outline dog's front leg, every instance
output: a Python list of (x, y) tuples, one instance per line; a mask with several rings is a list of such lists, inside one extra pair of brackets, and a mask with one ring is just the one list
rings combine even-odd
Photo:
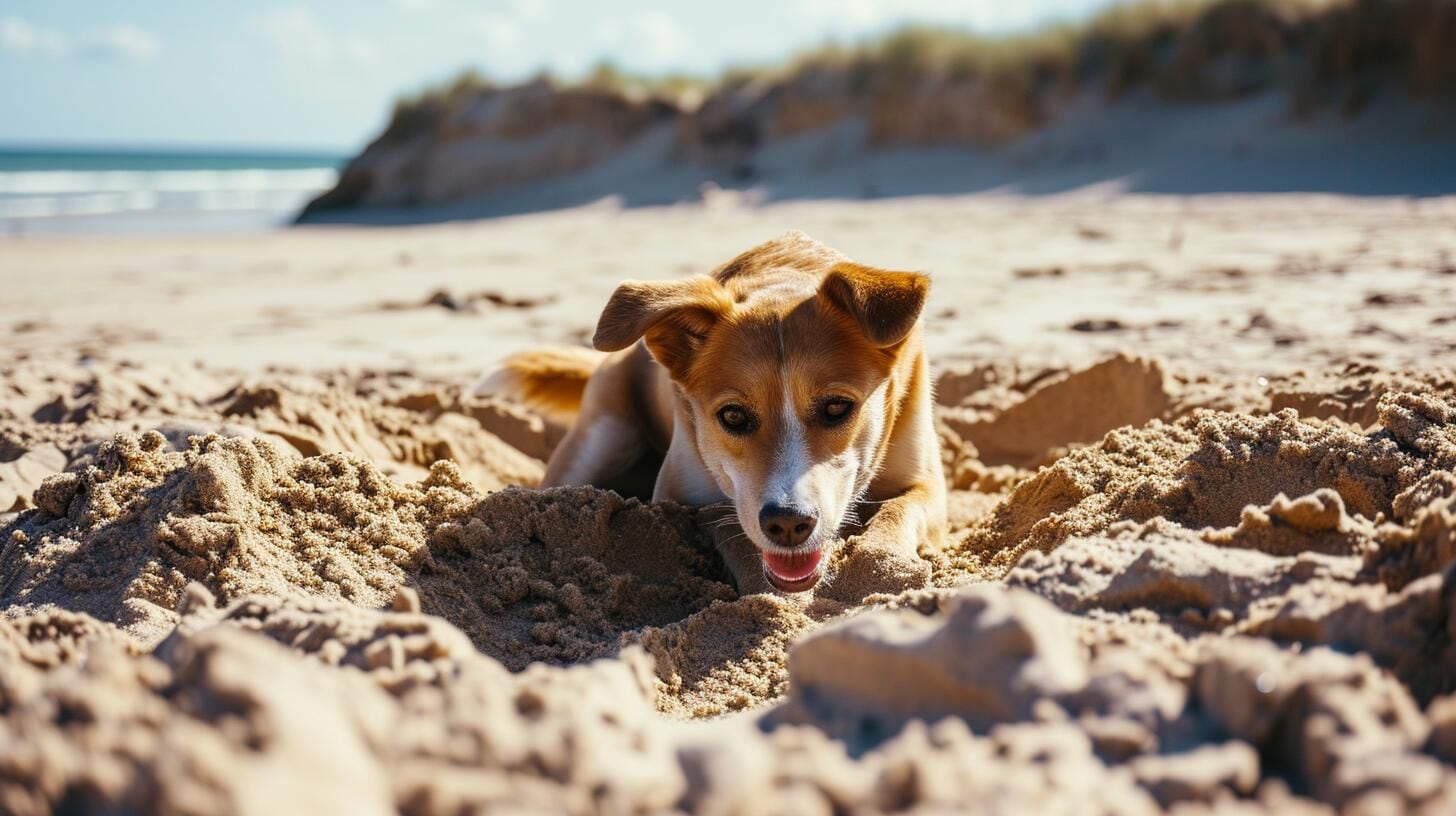
[(881, 503), (865, 530), (859, 537), (876, 546), (881, 546), (914, 556), (922, 543), (938, 546), (946, 533), (945, 493), (943, 487), (933, 484), (919, 484), (899, 495)]
[(698, 522), (701, 528), (710, 533), (715, 547), (722, 558), (740, 595), (773, 592), (772, 587), (764, 574), (761, 557), (757, 548), (742, 529), (731, 505), (725, 506), (709, 506), (698, 511)]
[(931, 566), (917, 554), (922, 542), (938, 547), (945, 534), (944, 490), (933, 483), (913, 487), (901, 494), (882, 503), (861, 534), (849, 537), (843, 544), (832, 584), (825, 591), (826, 596), (849, 602), (858, 602), (868, 595), (878, 593), (893, 593), (929, 585)]

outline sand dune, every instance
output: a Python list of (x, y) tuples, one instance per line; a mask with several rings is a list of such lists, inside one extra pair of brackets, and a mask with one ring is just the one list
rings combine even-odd
[[(1321, 199), (1305, 214), (1282, 199), (1136, 200), (942, 200), (881, 208), (842, 204), (576, 212), (463, 227), (287, 234), (248, 246), (232, 238), (0, 245), (18, 279), (0, 416), (0, 658), (0, 811), (31, 814), (80, 808), (179, 812), (455, 812), (506, 808), (558, 812), (881, 812), (945, 806), (984, 812), (1447, 811), (1456, 806), (1456, 663), (1451, 637), (1456, 525), (1456, 372), (1450, 368), (1456, 300), (1438, 230), (1451, 205)], [(537, 342), (567, 342), (593, 321), (593, 297), (632, 268), (677, 273), (766, 223), (790, 222), (879, 248), (861, 255), (938, 273), (930, 319), (954, 533), (944, 549), (925, 549), (932, 586), (905, 587), (845, 545), (813, 597), (736, 596), (688, 507), (646, 505), (588, 488), (530, 490), (561, 429), (517, 406), (471, 398), (464, 388), (492, 356)], [(223, 281), (285, 259), (288, 282), (232, 298)], [(124, 315), (56, 292), (85, 279), (95, 300), (154, 304)], [(576, 270), (559, 281), (519, 274), (530, 268)]]

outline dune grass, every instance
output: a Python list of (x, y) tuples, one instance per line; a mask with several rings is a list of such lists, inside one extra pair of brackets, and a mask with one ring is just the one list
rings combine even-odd
[[(1036, 111), (1048, 107), (1045, 100), (1087, 90), (1115, 99), (1137, 91), (1178, 102), (1212, 101), (1277, 89), (1287, 93), (1298, 114), (1332, 106), (1353, 115), (1381, 90), (1393, 87), (1413, 96), (1456, 96), (1456, 0), (1136, 0), (1111, 7), (1081, 23), (1055, 26), (1024, 34), (996, 38), (948, 28), (911, 26), (854, 44), (829, 44), (803, 52), (775, 65), (732, 68), (715, 77), (631, 74), (604, 60), (583, 78), (563, 83), (544, 75), (538, 78), (564, 87), (593, 90), (639, 100), (647, 97), (689, 113), (714, 94), (753, 84), (792, 86), (816, 77), (833, 76), (855, 96), (868, 100), (924, 89), (977, 86), (1002, 105)], [(402, 137), (429, 127), (467, 100), (499, 87), (477, 72), (468, 71), (446, 84), (398, 102), (384, 138)], [(1033, 125), (1038, 115), (1021, 117)]]

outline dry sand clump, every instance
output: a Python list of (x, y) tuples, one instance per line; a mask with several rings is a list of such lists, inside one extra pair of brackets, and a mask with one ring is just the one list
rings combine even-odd
[(225, 603), (247, 595), (345, 600), (365, 608), (382, 608), (403, 585), (416, 590), (426, 611), (447, 618), (464, 630), (480, 649), (517, 671), (534, 661), (577, 662), (601, 654), (625, 631), (678, 622), (714, 600), (733, 597), (686, 510), (650, 506), (593, 489), (507, 490), (482, 496), (445, 460), (419, 483), (395, 483), (367, 462), (338, 453), (301, 459), (262, 438), (195, 437), (188, 450), (174, 453), (156, 431), (104, 443), (86, 468), (50, 478), (34, 497), (40, 510), (13, 523), (0, 569), (7, 577), (5, 604), (12, 609), (55, 606), (81, 610), (115, 625), (148, 648), (172, 629), (183, 590), (195, 581)]
[(1373, 541), (1369, 526), (1384, 522), (1393, 512), (1396, 498), (1426, 475), (1456, 468), (1456, 447), (1451, 434), (1451, 398), (1391, 391), (1381, 399), (1378, 426), (1366, 433), (1342, 424), (1302, 419), (1292, 408), (1265, 415), (1200, 411), (1168, 424), (1156, 419), (1141, 428), (1122, 428), (1109, 432), (1098, 445), (1072, 452), (1021, 483), (990, 514), (970, 530), (960, 551), (944, 554), (957, 569), (975, 573), (1005, 571), (1030, 549), (1049, 550), (1073, 536), (1102, 533), (1118, 522), (1144, 522), (1158, 517), (1203, 533), (1205, 538), (1227, 545), (1283, 553), (1309, 550), (1350, 553)]
[(125, 363), (97, 363), (84, 367), (23, 362), (0, 367), (7, 391), (0, 403), (0, 513), (31, 507), (30, 497), (44, 478), (81, 465), (117, 432), (159, 431), (173, 449), (186, 450), (191, 435), (262, 436), (304, 456), (343, 452), (365, 458), (387, 475), (410, 479), (423, 479), (432, 463), (444, 459), (458, 462), (463, 475), (483, 491), (511, 484), (534, 484), (539, 480), (552, 444), (560, 438), (560, 430), (512, 405), (462, 396), (459, 387), (381, 374), (319, 377), (282, 373), (263, 381), (191, 367), (141, 367)]
[[(65, 460), (0, 531), (0, 743), (20, 747), (0, 756), (0, 810), (24, 814), (60, 810), (454, 812), (510, 806), (549, 811), (878, 812), (947, 805), (976, 809), (1150, 814), (1174, 806), (1319, 813), (1323, 807), (1440, 811), (1456, 806), (1456, 669), (1456, 395), (1442, 375), (1355, 373), (1290, 406), (1293, 377), (1258, 391), (1181, 377), (1156, 361), (1116, 357), (1086, 369), (1025, 373), (993, 366), (941, 378), (954, 536), (931, 552), (932, 589), (875, 569), (853, 545), (835, 555), (840, 582), (814, 598), (736, 597), (689, 508), (652, 506), (588, 488), (526, 490), (553, 431), (510, 404), (474, 403), (435, 383), (365, 376), (298, 388), (194, 374), (199, 388), (160, 393), (143, 417), (119, 384), (156, 374), (104, 371), (79, 403), (73, 381), (28, 385), (24, 399), (45, 407), (66, 393), (55, 413), (11, 408), (1, 424), (13, 451), (53, 447)], [(432, 447), (421, 440), (449, 433), (481, 444)]]

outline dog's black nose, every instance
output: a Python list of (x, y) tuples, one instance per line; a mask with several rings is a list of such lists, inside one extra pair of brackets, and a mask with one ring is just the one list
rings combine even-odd
[(789, 507), (771, 503), (763, 506), (759, 516), (760, 526), (766, 536), (774, 543), (783, 547), (794, 547), (800, 545), (812, 535), (817, 525), (817, 516), (801, 507)]

